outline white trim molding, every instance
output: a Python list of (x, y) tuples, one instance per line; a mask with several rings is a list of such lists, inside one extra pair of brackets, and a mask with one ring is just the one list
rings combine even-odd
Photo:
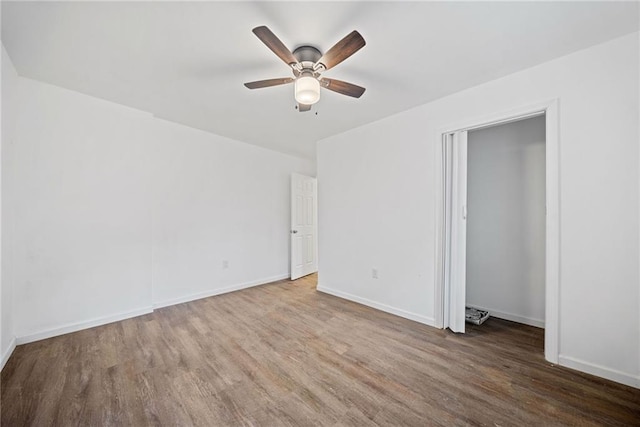
[[(235, 291), (251, 287), (270, 283), (289, 278), (289, 274), (283, 274), (266, 278), (242, 283), (227, 287), (189, 295), (169, 300), (161, 301), (150, 306), (84, 321), (66, 324), (61, 326), (16, 337), (14, 340), (13, 348), (17, 345), (25, 344), (53, 337), (115, 322), (151, 313), (156, 309), (168, 306)], [(7, 353), (10, 355), (13, 350)]]
[(222, 288), (214, 289), (162, 301), (153, 304), (153, 309), (157, 309), (165, 307), (179, 304), (210, 297), (240, 290), (256, 286), (263, 285), (290, 278), (289, 274), (283, 274), (261, 279), (242, 283)]
[(153, 312), (153, 308), (149, 306), (125, 312), (118, 313), (85, 321), (65, 324), (65, 325), (26, 335), (17, 336), (17, 345), (25, 344), (74, 332), (115, 322), (143, 315)]
[(632, 387), (636, 388), (640, 388), (640, 376), (626, 373), (574, 358), (569, 356), (559, 355), (559, 365), (565, 367), (573, 369), (593, 375)]
[(325, 285), (318, 285), (316, 289), (321, 292), (331, 295), (357, 303), (382, 311), (404, 318), (424, 324), (432, 327), (436, 326), (435, 319), (421, 315), (374, 301), (324, 286)]
[(15, 349), (17, 345), (17, 342), (16, 337), (13, 337), (9, 344), (8, 348), (7, 349), (2, 356), (0, 363), (0, 373), (4, 367)]

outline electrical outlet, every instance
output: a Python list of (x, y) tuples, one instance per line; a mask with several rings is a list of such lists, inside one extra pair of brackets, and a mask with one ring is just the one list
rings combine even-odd
[(372, 271), (372, 278), (374, 279), (378, 279), (378, 270), (377, 268), (373, 268)]
[(229, 268), (229, 264), (228, 260), (223, 260), (222, 263), (222, 267), (223, 269), (227, 269)]

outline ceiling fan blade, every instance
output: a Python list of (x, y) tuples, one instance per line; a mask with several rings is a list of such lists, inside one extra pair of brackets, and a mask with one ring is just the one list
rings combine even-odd
[(297, 60), (290, 50), (279, 40), (271, 30), (265, 26), (259, 26), (252, 30), (255, 35), (271, 50), (288, 65), (297, 64)]
[(311, 105), (302, 104), (298, 103), (298, 108), (299, 112), (303, 112), (310, 111), (311, 109)]
[(250, 82), (244, 84), (247, 88), (251, 89), (255, 89), (268, 87), (282, 85), (286, 84), (291, 83), (296, 79), (293, 78), (278, 78), (274, 79), (270, 79), (258, 81)]
[(360, 49), (365, 46), (366, 42), (363, 38), (357, 31), (353, 31), (337, 43), (324, 54), (318, 61), (315, 66), (322, 64), (326, 70), (334, 67), (352, 55)]
[(360, 98), (366, 89), (357, 85), (342, 81), (333, 79), (326, 78), (322, 78), (320, 82), (322, 87), (338, 93), (356, 98)]

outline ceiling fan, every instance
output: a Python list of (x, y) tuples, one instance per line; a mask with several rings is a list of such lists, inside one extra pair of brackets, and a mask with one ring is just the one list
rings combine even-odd
[(259, 39), (292, 69), (294, 77), (269, 79), (251, 82), (243, 84), (250, 89), (255, 89), (294, 83), (295, 87), (295, 98), (298, 104), (298, 110), (302, 112), (309, 111), (312, 105), (319, 101), (320, 95), (320, 87), (345, 95), (358, 98), (365, 92), (365, 88), (339, 80), (322, 77), (321, 74), (337, 65), (366, 45), (365, 40), (357, 31), (353, 31), (323, 54), (315, 47), (308, 45), (300, 46), (292, 52), (279, 40), (271, 30), (265, 26), (260, 26), (251, 30)]

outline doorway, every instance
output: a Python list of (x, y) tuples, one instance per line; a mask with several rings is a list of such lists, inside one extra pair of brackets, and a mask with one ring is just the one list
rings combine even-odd
[[(557, 101), (551, 101), (543, 104), (521, 109), (470, 123), (466, 126), (440, 133), (442, 139), (437, 146), (439, 189), (437, 196), (436, 263), (436, 301), (443, 303), (435, 308), (437, 325), (463, 334), (465, 329), (465, 307), (468, 302), (479, 308), (488, 308), (494, 316), (545, 327), (545, 359), (553, 363), (558, 362), (559, 270), (559, 201)], [(544, 135), (544, 146), (532, 144), (519, 154), (508, 151), (511, 147), (505, 146), (491, 154), (482, 152), (479, 161), (477, 150), (483, 148), (477, 145), (469, 152), (469, 140), (496, 132), (509, 133), (523, 124), (536, 128)], [(472, 173), (477, 180), (477, 162), (481, 166), (480, 177), (490, 192), (500, 185), (511, 187), (501, 202), (489, 193), (474, 194), (468, 199), (468, 191), (478, 192), (478, 182), (468, 183), (470, 153), (473, 157)], [(505, 182), (505, 177), (524, 167), (533, 167), (536, 162), (545, 165), (530, 176)], [(543, 201), (539, 213), (528, 212), (521, 203), (512, 203), (514, 197), (521, 199), (527, 195), (532, 198), (531, 203)], [(505, 295), (505, 286), (514, 286), (514, 282), (526, 283), (518, 295)], [(504, 160), (510, 156), (520, 158), (521, 164), (510, 165), (504, 171)], [(538, 236), (533, 245), (512, 241), (518, 234), (526, 240)], [(496, 213), (496, 205), (503, 202), (502, 210), (508, 208), (508, 212)], [(536, 273), (528, 277), (531, 272), (521, 270), (537, 267)], [(518, 258), (516, 261), (505, 258), (505, 254)], [(503, 156), (503, 162), (497, 162), (496, 156)], [(500, 247), (490, 254), (489, 247)], [(530, 156), (528, 166), (521, 163)], [(475, 286), (468, 294), (466, 286)], [(531, 257), (531, 251), (536, 252), (537, 256)], [(498, 128), (510, 124), (509, 128)], [(474, 253), (468, 257), (470, 249)]]

